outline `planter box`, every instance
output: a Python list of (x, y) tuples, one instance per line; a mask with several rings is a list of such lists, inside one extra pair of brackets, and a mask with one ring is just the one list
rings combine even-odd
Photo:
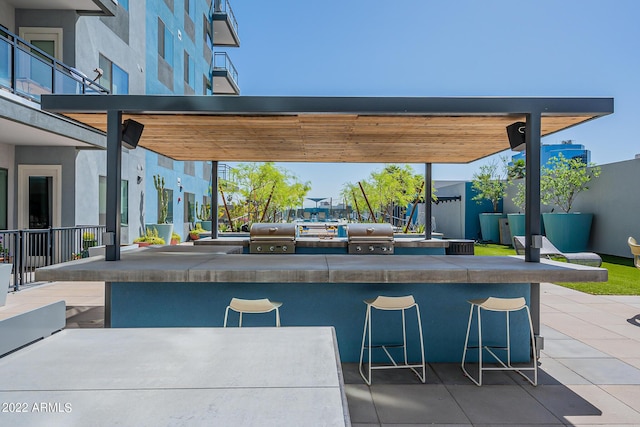
[(212, 225), (212, 221), (200, 221), (200, 223), (203, 229), (207, 231), (211, 231)]
[(576, 252), (583, 252), (587, 251), (593, 214), (587, 213), (542, 213), (547, 238), (561, 251), (569, 253)]
[[(514, 213), (512, 214), (507, 214), (509, 229), (512, 237), (515, 236), (525, 236), (525, 214), (521, 213)], [(545, 234), (544, 221), (541, 215), (541, 234), (543, 235)]]
[(145, 224), (145, 230), (147, 233), (150, 229), (152, 233), (155, 228), (158, 232), (158, 237), (162, 238), (168, 246), (170, 244), (173, 231), (173, 224)]
[(501, 213), (483, 213), (479, 215), (481, 232), (483, 241), (495, 243), (500, 243), (500, 231), (499, 220), (505, 217), (505, 215)]
[(6, 264), (2, 263), (4, 264), (0, 264), (0, 306), (4, 306), (6, 303), (6, 298), (9, 291), (11, 275), (12, 270), (13, 266), (12, 264)]

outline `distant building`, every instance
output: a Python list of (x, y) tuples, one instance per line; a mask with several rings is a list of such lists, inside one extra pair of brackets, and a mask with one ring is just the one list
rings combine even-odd
[[(556, 156), (561, 153), (567, 159), (579, 158), (585, 163), (590, 163), (590, 151), (580, 144), (573, 144), (571, 140), (561, 142), (561, 144), (541, 145), (541, 164), (542, 166), (546, 165), (551, 158)], [(512, 156), (512, 163), (520, 159), (524, 160), (526, 156), (526, 150)]]

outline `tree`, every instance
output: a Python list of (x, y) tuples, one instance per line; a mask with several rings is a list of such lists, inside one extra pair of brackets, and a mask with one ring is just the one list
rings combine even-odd
[[(497, 212), (499, 200), (506, 195), (506, 190), (507, 182), (501, 173), (500, 168), (497, 162), (493, 161), (494, 162), (480, 166), (479, 172), (473, 174), (472, 187), (478, 193), (471, 199), (480, 203), (484, 200), (489, 200), (492, 204), (493, 212)], [(506, 159), (502, 159), (504, 164), (505, 160)]]
[(248, 222), (258, 222), (263, 219), (275, 221), (278, 213), (285, 209), (300, 206), (310, 189), (310, 182), (299, 182), (296, 176), (285, 169), (275, 166), (273, 162), (265, 163), (246, 163), (238, 165), (235, 169), (235, 186), (225, 181), (224, 185), (229, 197), (234, 200), (236, 204), (244, 204)]
[[(370, 204), (375, 211), (374, 215), (380, 215), (392, 222), (394, 206), (400, 206), (404, 208), (410, 203), (415, 201), (416, 195), (422, 186), (423, 178), (414, 172), (410, 165), (399, 165), (391, 164), (386, 166), (381, 170), (372, 171), (367, 179), (360, 181)], [(362, 214), (366, 215), (368, 209), (363, 195), (358, 185), (347, 183), (342, 187), (341, 197), (354, 203)], [(376, 217), (369, 220), (376, 221)]]
[(593, 178), (597, 178), (601, 174), (601, 169), (592, 163), (587, 165), (579, 158), (566, 159), (561, 152), (557, 156), (553, 157), (548, 161), (547, 166), (543, 166), (541, 172), (541, 202), (547, 205), (552, 204), (558, 207), (565, 213), (569, 213), (576, 198), (579, 193), (589, 189), (587, 185)]

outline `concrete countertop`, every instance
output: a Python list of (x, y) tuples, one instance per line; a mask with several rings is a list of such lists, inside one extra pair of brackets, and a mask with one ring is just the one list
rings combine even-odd
[[(450, 245), (448, 240), (434, 239), (426, 240), (422, 238), (401, 237), (394, 240), (395, 247), (441, 248), (446, 248)], [(297, 237), (295, 241), (297, 247), (346, 247), (348, 243), (346, 238), (328, 238), (306, 237)], [(224, 238), (214, 239), (207, 238), (194, 241), (194, 246), (221, 246), (236, 245), (249, 246), (249, 237), (222, 237)]]
[(135, 328), (67, 329), (0, 359), (0, 373), (3, 385), (0, 395), (3, 402), (15, 402), (17, 410), (0, 414), (4, 426), (64, 425), (71, 426), (111, 425), (160, 426), (168, 425), (273, 426), (313, 425), (348, 426), (350, 419), (334, 329), (329, 327), (247, 328)]
[(167, 282), (304, 283), (518, 283), (606, 281), (608, 276), (606, 269), (546, 260), (536, 263), (527, 263), (522, 256), (422, 255), (312, 255), (294, 254), (284, 255), (254, 254), (241, 254), (242, 246), (184, 246), (147, 247), (122, 253), (120, 261), (105, 261), (102, 256), (83, 259), (36, 269), (36, 280), (49, 281), (163, 282)]

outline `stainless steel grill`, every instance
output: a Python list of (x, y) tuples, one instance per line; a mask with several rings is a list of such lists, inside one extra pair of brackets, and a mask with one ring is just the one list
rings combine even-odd
[(249, 252), (252, 254), (284, 254), (295, 253), (295, 224), (283, 223), (255, 223), (251, 225), (250, 234), (250, 248)]
[(394, 254), (394, 246), (393, 227), (388, 223), (373, 223), (371, 224), (350, 224), (347, 226), (348, 242), (348, 254)]

